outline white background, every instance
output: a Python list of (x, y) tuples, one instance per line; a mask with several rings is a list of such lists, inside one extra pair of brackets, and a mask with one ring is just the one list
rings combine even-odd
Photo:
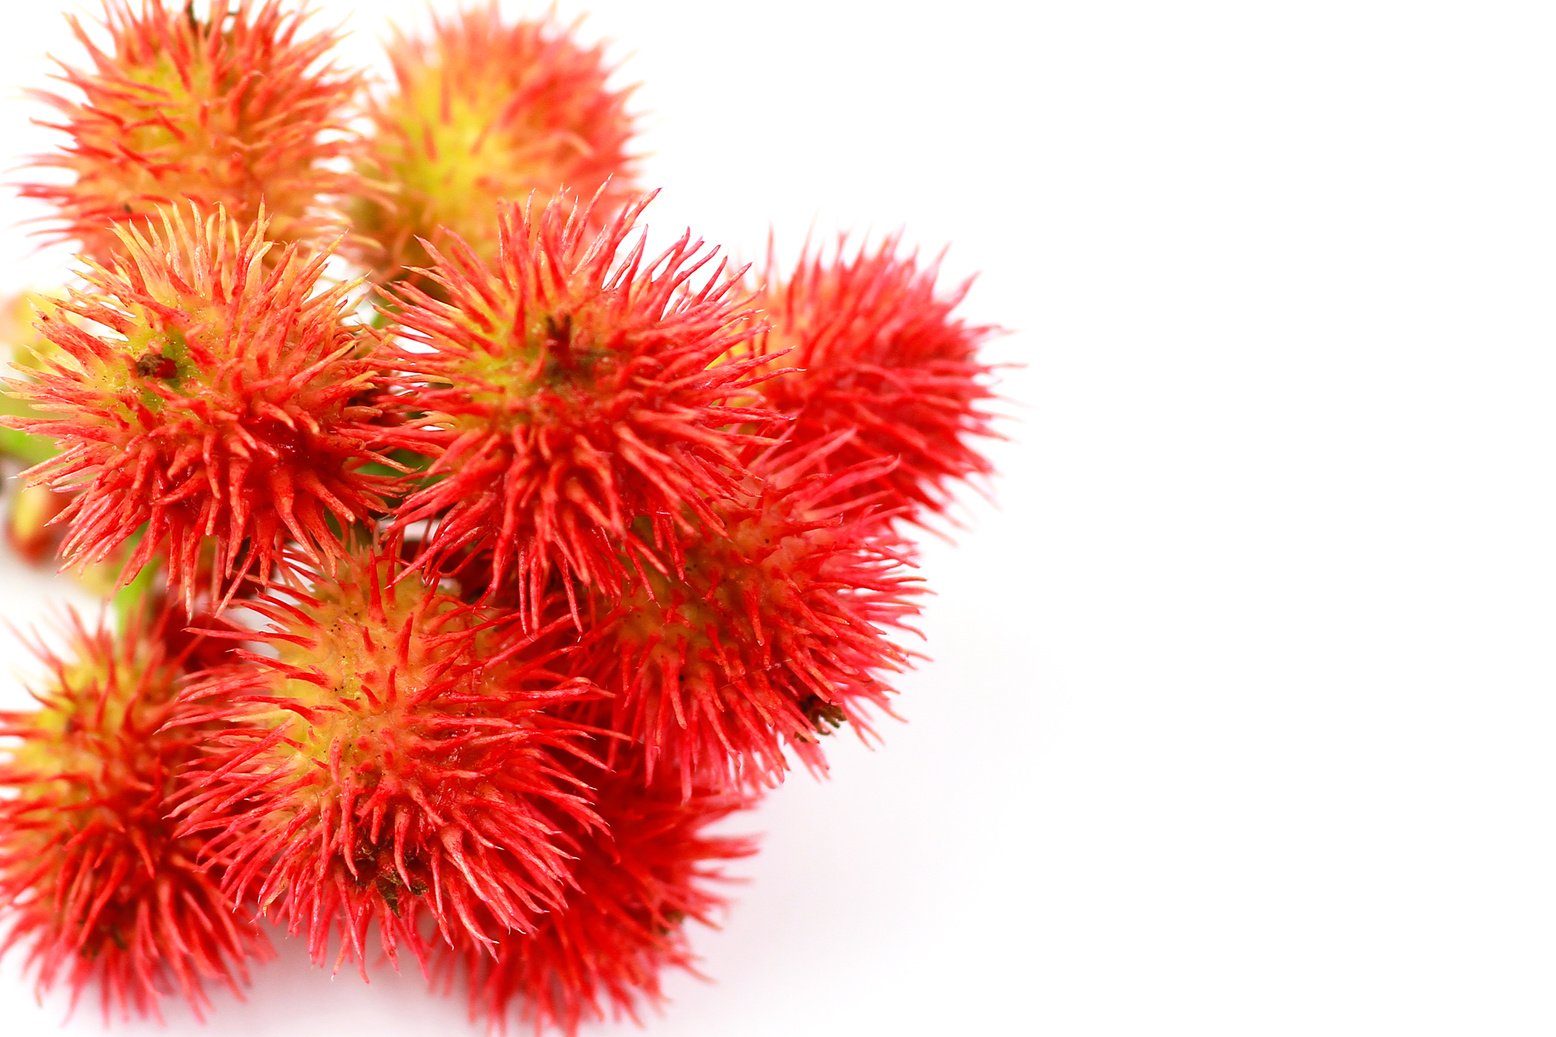
[[(839, 741), (830, 783), (795, 779), (748, 823), (767, 837), (723, 930), (695, 939), (714, 984), (672, 977), (673, 1006), (647, 1032), (695, 1037), (978, 1035), (1550, 1034), (1556, 1031), (1556, 497), (1555, 493), (1556, 66), (1548, 5), (1483, 2), (1128, 3), (599, 2), (585, 32), (615, 40), (644, 115), (645, 181), (666, 188), (650, 222), (666, 235), (687, 225), (751, 258), (773, 224), (792, 247), (805, 232), (903, 228), (929, 250), (950, 242), (949, 273), (982, 272), (965, 314), (1010, 328), (993, 355), (1027, 365), (1003, 382), (1014, 411), (992, 506), (972, 498), (957, 545), (928, 544), (923, 569), (936, 593), (923, 620), (934, 662), (902, 683), (902, 713), (879, 753)], [(244, 1005), (223, 1001), (207, 1032), (232, 1035), (464, 1033), (462, 1006), (426, 996), (417, 976), (329, 979), (287, 947)], [(55, 0), (8, 7), (0, 43), (6, 90), (39, 81), (45, 50), (72, 56)], [(0, 1033), (54, 1033), (64, 1002), (35, 1005), (12, 956), (0, 970)], [(368, 59), (387, 13), (413, 17), (417, 3), (321, 2), (354, 30), (352, 54)], [(18, 235), (0, 240), (5, 286), (44, 279), (49, 262)], [(18, 159), (49, 140), (24, 125), (37, 106), (7, 101), (1, 138)], [(30, 622), (46, 586), (11, 568), (5, 613)], [(34, 214), (6, 198), (0, 224)], [(90, 1007), (67, 1030), (99, 1032)], [(172, 1032), (197, 1032), (175, 1010)]]

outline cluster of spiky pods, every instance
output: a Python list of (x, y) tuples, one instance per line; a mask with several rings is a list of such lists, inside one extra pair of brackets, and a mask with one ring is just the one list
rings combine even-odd
[(12, 501), (11, 540), (31, 558), (54, 556), (108, 588), (117, 604), (97, 626), (72, 619), (33, 688), (35, 708), (0, 716), (0, 909), (43, 987), (98, 988), (107, 1013), (152, 1014), (170, 993), (204, 1009), (211, 984), (240, 988), (251, 960), (268, 955), (265, 920), (303, 938), (319, 964), (368, 966), (409, 953), (438, 989), (463, 983), (476, 1017), (565, 1029), (658, 1001), (663, 968), (691, 966), (684, 923), (716, 917), (723, 868), (752, 849), (718, 824), (780, 782), (795, 762), (820, 772), (826, 735), (888, 713), (918, 590), (909, 531), (943, 509), (956, 482), (986, 474), (991, 369), (977, 354), (990, 331), (953, 315), (961, 296), (893, 238), (873, 247), (808, 250), (795, 269), (738, 270), (689, 234), (661, 249), (648, 248), (626, 95), (600, 50), (579, 44), (577, 27), (474, 7), (391, 43), (392, 81), (378, 86), (330, 61), (334, 38), (276, 0), (108, 0), (100, 25), (75, 28), (88, 56), (47, 99), (65, 143), (25, 192), (51, 206), (53, 234), (80, 254), (79, 280), (17, 304), (1, 447), (30, 466)]

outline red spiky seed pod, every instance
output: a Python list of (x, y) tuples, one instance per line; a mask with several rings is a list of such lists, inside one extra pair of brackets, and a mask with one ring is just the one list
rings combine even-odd
[(322, 963), (338, 935), (338, 963), (355, 959), (365, 968), (365, 944), (374, 923), (391, 958), (404, 946), (423, 958), (424, 922), (431, 917), (443, 937), (487, 944), (506, 931), (532, 929), (537, 914), (560, 904), (569, 883), (571, 844), (560, 830), (586, 831), (595, 821), (584, 792), (565, 764), (586, 756), (584, 731), (552, 714), (556, 707), (594, 692), (586, 683), (551, 672), (547, 653), (498, 629), (491, 614), (465, 605), (406, 572), (392, 551), (342, 566), (335, 577), (317, 577), (311, 589), (277, 587), (249, 606), (269, 619), (256, 651), (239, 649), (234, 663), (209, 671), (187, 693), (222, 730), (190, 785), (187, 827), (211, 835), (213, 850), (231, 859), (229, 890), (256, 899), (263, 911), (306, 935), (312, 957)]
[(26, 291), (10, 298), (0, 309), (0, 351), (8, 355), (11, 367), (24, 374), (41, 369), (46, 358), (57, 355), (57, 350), (39, 331), (37, 325), (42, 318), (62, 316), (59, 307), (66, 294), (64, 289), (50, 292)]
[(237, 991), (247, 981), (246, 960), (269, 954), (263, 935), (220, 887), (220, 861), (205, 856), (200, 839), (180, 834), (170, 816), (178, 783), (204, 734), (195, 727), (174, 725), (177, 683), (185, 670), (191, 641), (174, 650), (166, 638), (177, 622), (166, 612), (148, 621), (135, 617), (120, 637), (104, 629), (89, 630), (72, 615), (69, 653), (60, 656), (40, 650), (51, 673), (47, 684), (33, 693), (40, 706), (32, 712), (0, 714), (0, 737), (12, 741), (0, 767), (0, 899), (11, 921), (7, 945), (29, 946), (29, 964), (36, 972), (41, 993), (62, 980), (76, 1000), (90, 984), (99, 987), (104, 1013), (156, 1017), (163, 996), (181, 996), (200, 1014), (209, 1005), (205, 985), (216, 982)]
[(590, 208), (558, 200), (537, 211), (510, 204), (499, 213), (499, 258), (489, 264), (456, 238), (427, 272), (440, 291), (437, 298), (412, 286), (401, 287), (392, 329), (406, 340), (393, 364), (424, 416), (392, 433), (396, 445), (432, 458), (396, 514), (398, 528), (431, 521), (423, 562), (440, 571), (468, 548), (489, 548), (492, 585), (515, 579), (529, 615), (553, 571), (611, 598), (625, 586), (622, 545), (643, 544), (640, 516), (718, 524), (706, 501), (730, 490), (738, 450), (752, 439), (741, 424), (771, 421), (771, 412), (730, 405), (730, 398), (750, 394), (752, 361), (714, 362), (750, 337), (755, 324), (736, 299), (737, 283), (689, 233), (655, 259), (646, 259), (644, 238), (633, 230), (649, 196), (636, 201), (596, 234)]
[(87, 290), (72, 293), (59, 307), (70, 319), (45, 317), (39, 326), (61, 354), (27, 380), (9, 382), (10, 392), (48, 417), (7, 419), (11, 426), (56, 438), (62, 452), (31, 470), (32, 480), (76, 496), (61, 518), (70, 525), (61, 550), (68, 566), (82, 567), (110, 558), (144, 527), (123, 571), (126, 581), (159, 552), (167, 553), (169, 583), (191, 595), (203, 568), (219, 597), (232, 592), (250, 573), (265, 579), (291, 540), (320, 565), (341, 552), (339, 526), (367, 520), (382, 507), (392, 480), (363, 470), (371, 462), (389, 463), (372, 448), (382, 433), (374, 336), (352, 321), (351, 285), (319, 286), (326, 254), (308, 255), (289, 245), (272, 264), (264, 219), (244, 230), (221, 214), (203, 219), (171, 210), (143, 231), (122, 230), (122, 255), (110, 266), (89, 269)]
[(914, 254), (902, 254), (900, 239), (891, 236), (872, 251), (839, 244), (834, 255), (808, 250), (790, 276), (782, 277), (770, 255), (767, 283), (758, 300), (772, 328), (757, 335), (754, 351), (779, 372), (761, 385), (765, 400), (786, 417), (785, 435), (795, 445), (820, 443), (841, 430), (855, 432), (831, 457), (834, 469), (889, 458), (897, 463), (866, 491), (889, 489), (894, 504), (911, 506), (906, 514), (945, 509), (952, 482), (993, 472), (977, 441), (995, 435), (986, 405), (994, 398), (989, 384), (994, 370), (978, 352), (996, 329), (966, 323), (954, 313), (969, 285), (944, 293), (937, 292), (938, 263), (922, 264)]
[[(17, 554), (32, 564), (42, 563), (56, 553), (62, 532), (54, 521), (69, 503), (70, 497), (44, 487), (17, 482), (9, 487), (5, 524), (6, 539)], [(23, 292), (0, 307), (0, 353), (9, 353), (10, 373), (23, 378), (42, 367), (45, 357), (58, 351), (35, 327), (42, 314), (58, 315), (58, 297), (42, 292)], [(0, 428), (0, 456), (26, 467), (48, 459), (57, 453), (58, 447), (49, 437), (29, 435), (16, 429)], [(0, 415), (23, 418), (42, 416), (22, 400), (0, 387)]]
[(144, 229), (164, 207), (192, 203), (209, 213), (222, 206), (242, 226), (255, 222), (263, 209), (271, 215), (271, 239), (284, 242), (315, 240), (341, 221), (324, 207), (327, 198), (356, 191), (358, 177), (332, 168), (353, 151), (342, 114), (360, 86), (360, 75), (341, 71), (326, 61), (336, 35), (305, 32), (306, 13), (286, 10), (282, 0), (212, 0), (203, 18), (189, 2), (105, 0), (103, 24), (109, 39), (100, 46), (74, 17), (69, 21), (91, 60), (86, 68), (65, 68), (63, 79), (80, 97), (38, 94), (60, 112), (54, 127), (70, 137), (62, 152), (38, 157), (34, 164), (64, 170), (68, 183), (28, 183), (22, 192), (57, 207), (56, 238), (79, 241), (82, 253), (104, 263), (121, 245), (116, 231), (127, 224)]
[(485, 261), (497, 258), (498, 234), (494, 202), (532, 200), (538, 209), (564, 188), (584, 198), (604, 189), (597, 213), (606, 218), (634, 197), (628, 142), (634, 129), (626, 108), (628, 91), (609, 88), (611, 72), (600, 46), (587, 47), (576, 40), (576, 27), (559, 24), (553, 16), (535, 20), (505, 21), (496, 2), (461, 10), (447, 20), (435, 19), (428, 37), (397, 36), (390, 50), (395, 91), (369, 105), (373, 126), (360, 168), (380, 189), (353, 202), (352, 213), (364, 261), (384, 281), (431, 262), (421, 238), (445, 249), (451, 232)]
[(718, 528), (677, 528), (657, 549), (658, 558), (642, 566), (647, 580), (589, 633), (593, 647), (585, 671), (614, 695), (594, 709), (610, 727), (642, 745), (648, 773), (667, 766), (688, 790), (698, 781), (775, 786), (787, 771), (786, 747), (816, 772), (826, 769), (819, 737), (848, 722), (865, 738), (871, 735), (869, 710), (889, 712), (890, 676), (908, 667), (914, 656), (890, 640), (919, 609), (913, 600), (920, 582), (908, 574), (910, 548), (860, 493), (887, 465), (880, 461), (831, 472), (830, 456), (846, 447), (846, 432), (818, 446), (774, 448), (750, 459), (749, 474), (739, 491), (713, 504)]
[(755, 840), (712, 834), (708, 828), (751, 803), (747, 797), (721, 788), (699, 786), (686, 793), (672, 782), (647, 780), (637, 760), (623, 759), (619, 768), (585, 773), (597, 793), (603, 828), (577, 833), (581, 853), (574, 874), (578, 885), (565, 906), (547, 915), (533, 933), (503, 938), (494, 950), (462, 940), (438, 953), (443, 971), (467, 979), (472, 1019), (484, 1019), (492, 1031), (503, 1031), (512, 1018), (531, 1018), (537, 1032), (553, 1026), (572, 1037), (581, 1024), (626, 1016), (638, 1022), (640, 1005), (662, 1005), (661, 973), (672, 967), (696, 972), (685, 929), (689, 921), (712, 925), (727, 903), (718, 888), (726, 863), (755, 853)]

